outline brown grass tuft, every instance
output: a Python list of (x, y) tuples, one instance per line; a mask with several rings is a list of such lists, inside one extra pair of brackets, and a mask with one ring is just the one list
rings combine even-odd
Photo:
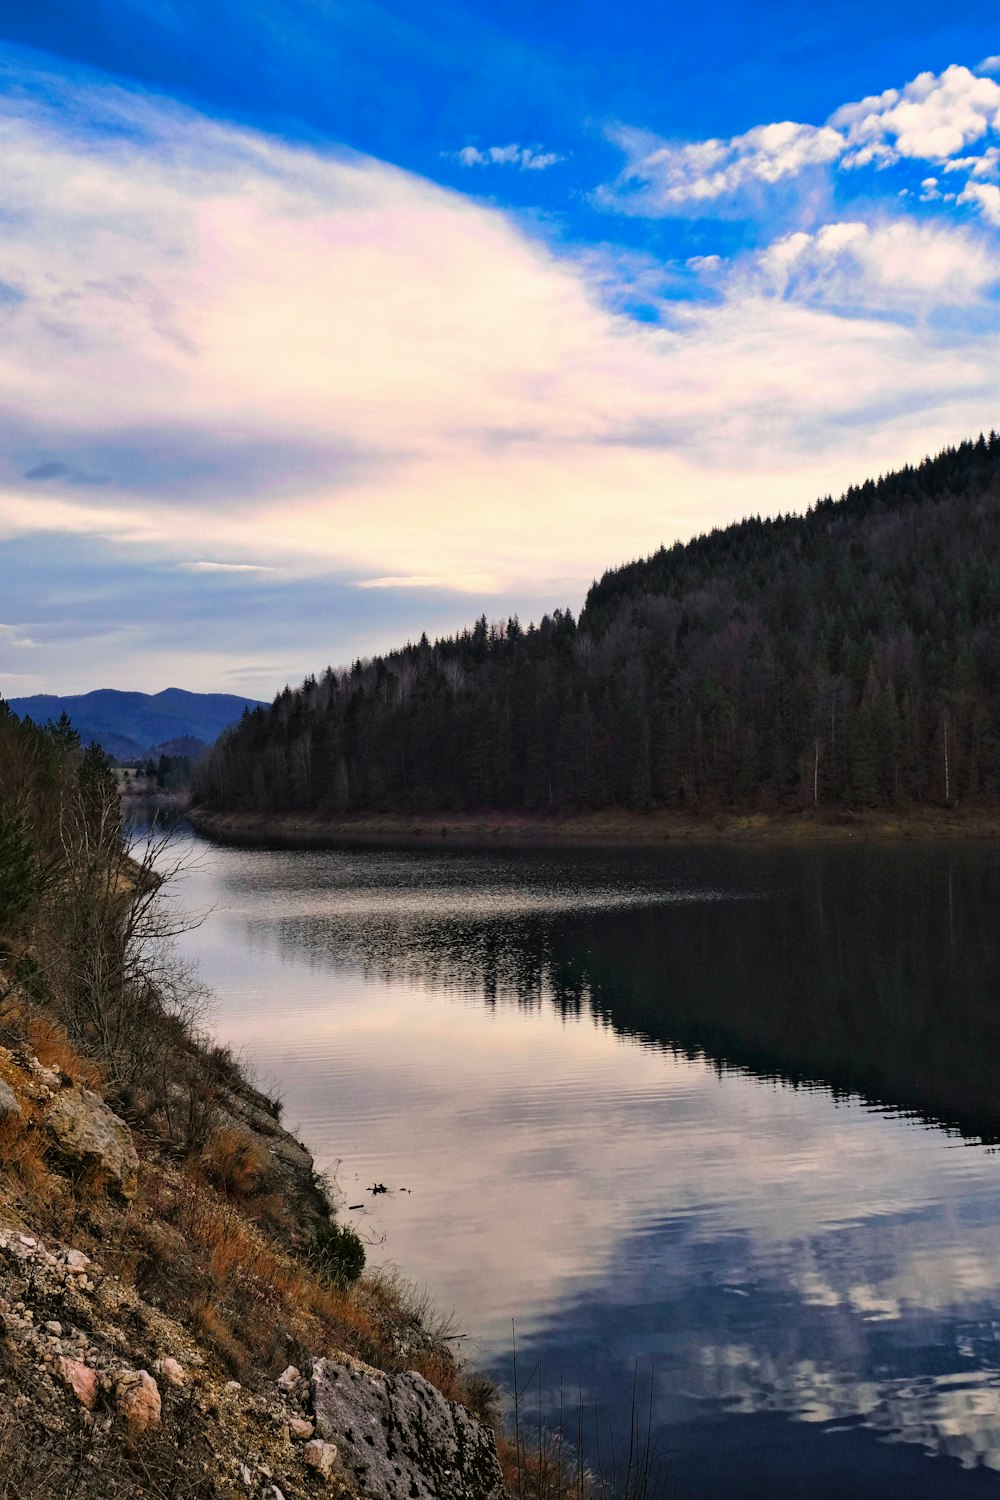
[(245, 1376), (248, 1368), (248, 1354), (246, 1349), (234, 1335), (224, 1315), (217, 1306), (206, 1298), (199, 1298), (192, 1303), (190, 1313), (192, 1325), (197, 1332), (219, 1355), (228, 1369), (237, 1377)]
[(84, 1055), (73, 1044), (63, 1026), (50, 1016), (35, 1013), (25, 1021), (25, 1032), (27, 1041), (39, 1061), (46, 1067), (56, 1066), (60, 1071), (77, 1083), (89, 1088), (98, 1088), (102, 1081), (102, 1073), (94, 1059)]
[(51, 1175), (46, 1166), (48, 1143), (43, 1130), (31, 1114), (9, 1115), (0, 1120), (0, 1172), (31, 1198), (37, 1199), (50, 1190)]
[(213, 1130), (201, 1158), (209, 1179), (229, 1197), (239, 1200), (246, 1200), (259, 1196), (266, 1187), (270, 1173), (270, 1160), (266, 1149), (247, 1132), (236, 1127), (222, 1126)]

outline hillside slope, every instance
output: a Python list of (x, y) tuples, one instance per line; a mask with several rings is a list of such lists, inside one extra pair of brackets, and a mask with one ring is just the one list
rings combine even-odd
[(516, 619), (491, 627), (484, 618), (457, 638), (419, 643), (286, 690), (222, 737), (196, 782), (200, 804), (214, 811), (356, 813), (366, 811), (672, 809), (910, 806), (1000, 796), (1000, 436), (993, 434), (813, 506), (805, 515), (748, 520), (609, 572), (591, 589), (579, 621), (560, 609), (525, 631)]
[[(397, 1277), (363, 1273), (364, 1245), (350, 1226), (337, 1224), (309, 1153), (280, 1123), (280, 1106), (252, 1086), (235, 1060), (199, 1030), (201, 987), (172, 957), (167, 940), (177, 918), (160, 902), (165, 850), (146, 849), (138, 863), (124, 847), (115, 781), (98, 749), (79, 750), (69, 730), (22, 723), (0, 702), (0, 1499), (172, 1500), (354, 1500), (375, 1493), (388, 1500), (442, 1493), (436, 1475), (446, 1470), (454, 1500), (503, 1500), (506, 1493), (491, 1429), (472, 1414), (495, 1420), (493, 1387), (460, 1367), (446, 1340), (425, 1326), (413, 1294)], [(369, 1483), (375, 1464), (359, 1434), (391, 1419), (393, 1463), (386, 1484)]]

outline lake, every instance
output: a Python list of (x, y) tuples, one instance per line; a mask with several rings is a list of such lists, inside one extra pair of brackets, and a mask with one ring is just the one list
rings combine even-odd
[(178, 834), (196, 863), (183, 880), (182, 903), (209, 914), (180, 944), (218, 998), (212, 1025), (284, 1099), (284, 1114), (334, 1179), (373, 1264), (395, 1263), (453, 1314), (464, 1355), (510, 1384), (512, 1326), (530, 1410), (556, 1421), (561, 1400), (574, 1434), (582, 1410), (587, 1454), (610, 1474), (612, 1431), (619, 1469), (628, 1439), (632, 1380), (679, 1499), (1000, 1495), (1000, 974), (1000, 853), (987, 847), (504, 851), (445, 848), (293, 851), (217, 846)]

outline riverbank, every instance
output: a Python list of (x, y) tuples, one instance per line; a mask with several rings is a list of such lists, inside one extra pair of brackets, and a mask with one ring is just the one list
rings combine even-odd
[[(131, 1045), (148, 1049), (166, 1084), (158, 1099), (145, 1079), (126, 1108), (99, 1050), (81, 1049), (32, 983), (38, 975), (8, 950), (0, 962), (0, 1498), (42, 1500), (60, 1492), (96, 1500), (118, 1493), (133, 1500), (214, 1500), (235, 1495), (260, 1500), (359, 1500), (374, 1458), (351, 1437), (369, 1427), (396, 1431), (395, 1486), (371, 1491), (388, 1500), (425, 1492), (441, 1466), (455, 1472), (460, 1500), (502, 1500), (506, 1493), (493, 1430), (497, 1419), (492, 1386), (461, 1365), (419, 1295), (394, 1275), (358, 1273), (364, 1250), (352, 1231), (333, 1223), (326, 1189), (304, 1144), (280, 1124), (280, 1105), (254, 1087), (233, 1057), (181, 1027), (157, 1037), (157, 1017), (148, 1011)], [(419, 1416), (419, 1442), (408, 1433)]]
[(460, 1360), (426, 1301), (396, 1275), (364, 1271), (365, 1247), (351, 1225), (336, 1222), (336, 1191), (316, 1173), (308, 1148), (282, 1124), (280, 1102), (257, 1089), (240, 1061), (211, 1037), (209, 996), (170, 944), (184, 924), (169, 900), (171, 872), (157, 840), (127, 847), (115, 782), (100, 759), (61, 742), (58, 731), (7, 717), (0, 729), (0, 1500), (109, 1500), (230, 1500), (409, 1500), (441, 1494), (444, 1472), (450, 1500), (506, 1500), (502, 1465), (524, 1456), (498, 1429), (496, 1389)]
[(1000, 809), (969, 807), (921, 807), (903, 811), (748, 813), (688, 814), (671, 811), (644, 813), (613, 809), (562, 816), (525, 813), (497, 812), (419, 814), (373, 813), (326, 815), (303, 813), (218, 813), (194, 806), (186, 812), (198, 832), (224, 843), (272, 843), (292, 847), (322, 847), (334, 844), (403, 845), (454, 844), (472, 846), (625, 846), (753, 844), (768, 845), (843, 844), (853, 842), (890, 843), (981, 840), (1000, 841)]

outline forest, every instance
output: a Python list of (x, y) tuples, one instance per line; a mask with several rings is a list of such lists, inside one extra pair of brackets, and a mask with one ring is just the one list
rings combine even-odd
[(752, 517), (607, 572), (590, 590), (579, 618), (560, 608), (525, 629), (516, 617), (494, 624), (484, 617), (455, 637), (414, 643), (283, 689), (270, 707), (254, 708), (222, 736), (198, 770), (194, 797), (207, 809), (310, 812), (512, 810), (564, 813), (589, 809), (870, 808), (1000, 797), (1000, 435), (994, 432), (815, 504), (802, 515)]

